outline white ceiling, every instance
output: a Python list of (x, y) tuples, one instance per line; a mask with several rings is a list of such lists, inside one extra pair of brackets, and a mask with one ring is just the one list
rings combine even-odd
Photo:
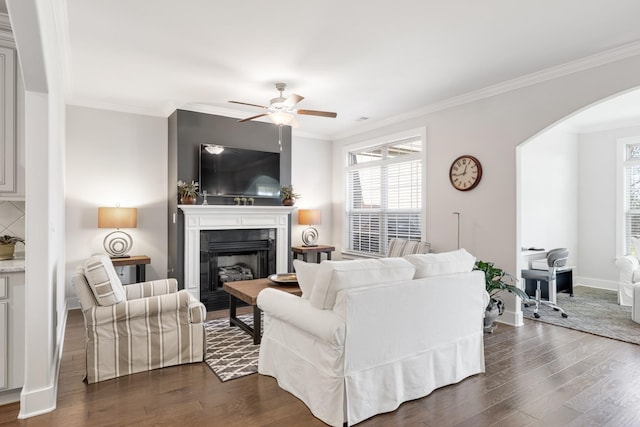
[[(397, 116), (401, 116), (504, 82), (640, 41), (640, 0), (542, 0), (525, 2), (509, 0), (379, 0), (328, 0), (313, 2), (294, 0), (246, 1), (176, 0), (66, 0), (57, 4), (67, 6), (67, 28), (60, 36), (68, 55), (69, 103), (165, 116), (177, 108), (193, 108), (242, 118), (260, 113), (259, 109), (229, 104), (228, 99), (264, 105), (278, 94), (273, 85), (280, 80), (289, 84), (285, 96), (294, 92), (305, 97), (298, 108), (337, 111), (337, 119), (298, 116), (299, 131), (331, 139)], [(637, 106), (633, 114), (640, 117)]]

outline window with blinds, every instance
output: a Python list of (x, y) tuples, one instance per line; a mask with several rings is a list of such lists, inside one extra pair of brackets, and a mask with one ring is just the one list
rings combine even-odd
[(623, 166), (624, 172), (624, 221), (625, 243), (625, 253), (630, 254), (640, 255), (635, 253), (631, 240), (631, 236), (640, 236), (640, 142), (627, 144), (625, 148), (625, 161)]
[(398, 238), (420, 241), (422, 232), (421, 221), (422, 193), (422, 137), (418, 136), (410, 138), (389, 142), (385, 144), (349, 152), (346, 172), (347, 192), (346, 202), (347, 228), (347, 251), (363, 255), (384, 256), (387, 252), (389, 239)]

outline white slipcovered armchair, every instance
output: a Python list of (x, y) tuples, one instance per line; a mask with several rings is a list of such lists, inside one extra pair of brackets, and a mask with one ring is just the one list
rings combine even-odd
[(138, 372), (180, 364), (203, 361), (205, 337), (204, 324), (206, 316), (206, 307), (184, 290), (178, 292), (176, 279), (157, 280), (123, 286), (119, 279), (109, 258), (104, 255), (90, 257), (73, 275), (72, 281), (83, 312), (86, 330), (86, 377), (88, 384)]
[(640, 262), (634, 255), (627, 255), (618, 258), (615, 263), (619, 271), (619, 283), (618, 300), (620, 305), (629, 306), (633, 306), (633, 292), (634, 286), (640, 286)]

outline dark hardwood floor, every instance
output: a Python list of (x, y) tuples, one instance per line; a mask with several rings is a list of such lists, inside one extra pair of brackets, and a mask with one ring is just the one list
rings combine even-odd
[[(486, 374), (476, 375), (457, 384), (439, 389), (424, 398), (405, 403), (394, 412), (378, 415), (358, 425), (365, 427), (412, 426), (640, 426), (640, 346), (625, 343), (538, 322), (526, 321), (524, 328), (516, 328), (500, 325), (493, 334), (485, 334)], [(59, 384), (57, 409), (51, 413), (24, 420), (17, 420), (18, 404), (0, 406), (0, 425), (33, 426), (103, 426), (118, 425), (191, 426), (322, 426), (326, 425), (314, 418), (303, 403), (278, 387), (274, 379), (256, 374), (222, 383), (204, 363), (185, 365), (142, 373), (90, 385), (83, 382), (83, 321), (80, 311), (69, 312)], [(210, 313), (210, 318), (223, 316), (227, 313)]]

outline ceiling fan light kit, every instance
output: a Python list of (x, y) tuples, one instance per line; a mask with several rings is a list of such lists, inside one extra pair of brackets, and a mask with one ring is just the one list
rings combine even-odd
[(293, 109), (297, 104), (305, 98), (301, 95), (293, 94), (286, 98), (282, 95), (286, 87), (286, 83), (275, 83), (276, 89), (280, 92), (280, 96), (270, 100), (269, 106), (267, 106), (237, 101), (228, 101), (232, 103), (265, 109), (267, 112), (239, 120), (239, 122), (244, 122), (256, 119), (261, 117), (268, 116), (271, 121), (278, 125), (288, 125), (294, 120), (295, 114), (316, 116), (333, 118), (337, 117), (337, 113), (324, 111), (299, 109)]

